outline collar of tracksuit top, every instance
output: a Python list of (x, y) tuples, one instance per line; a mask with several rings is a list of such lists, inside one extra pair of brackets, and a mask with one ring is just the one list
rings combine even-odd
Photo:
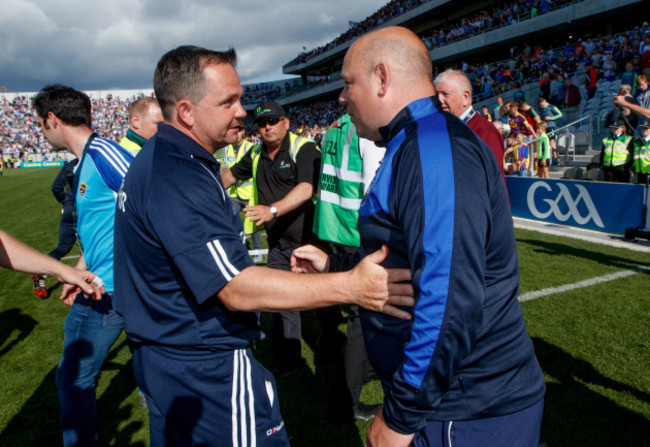
[(143, 138), (130, 129), (127, 131), (126, 138), (128, 139), (136, 144), (140, 147), (141, 147), (145, 144), (147, 140)]

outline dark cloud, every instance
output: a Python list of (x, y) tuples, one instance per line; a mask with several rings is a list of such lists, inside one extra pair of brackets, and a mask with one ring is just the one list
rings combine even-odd
[(305, 47), (309, 49), (322, 45), (347, 29), (349, 20), (359, 21), (385, 4), (387, 0), (330, 0), (326, 1), (286, 0), (279, 2), (255, 0), (241, 0), (237, 2), (215, 2), (211, 0), (126, 0), (95, 1), (71, 0), (62, 3), (49, 0), (0, 0), (0, 83), (10, 91), (35, 91), (50, 83), (66, 83), (80, 89), (137, 88), (150, 88), (155, 64), (162, 54), (178, 45), (193, 44), (215, 49), (235, 48), (239, 55), (238, 69), (243, 83), (282, 78), (281, 67)]

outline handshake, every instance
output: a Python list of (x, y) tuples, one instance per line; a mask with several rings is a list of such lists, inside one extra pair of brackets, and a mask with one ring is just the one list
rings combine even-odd
[[(388, 247), (384, 244), (381, 249), (363, 258), (348, 274), (350, 286), (359, 291), (354, 294), (354, 303), (369, 310), (381, 312), (405, 320), (411, 320), (411, 314), (399, 307), (414, 307), (414, 290), (411, 282), (411, 274), (410, 269), (385, 269), (380, 265), (386, 258), (388, 254)], [(323, 251), (311, 245), (306, 245), (294, 250), (291, 259), (291, 268), (294, 273), (328, 273), (330, 269), (330, 260), (328, 255)]]

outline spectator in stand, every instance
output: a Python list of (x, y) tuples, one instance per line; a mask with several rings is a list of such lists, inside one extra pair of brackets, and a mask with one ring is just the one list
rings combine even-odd
[(633, 96), (636, 92), (636, 81), (638, 74), (632, 62), (627, 62), (625, 66), (626, 70), (621, 76), (621, 86), (625, 84), (634, 87), (631, 92)]
[(503, 175), (503, 164), (504, 144), (501, 136), (494, 126), (474, 110), (472, 103), (472, 87), (467, 77), (461, 71), (448, 69), (436, 77), (433, 82), (434, 87), (438, 98), (441, 104), (442, 109), (450, 112), (465, 122), (478, 136), (482, 140), (486, 143), (492, 152)]
[(526, 127), (525, 131), (526, 137), (527, 144), (533, 140), (533, 134), (530, 129), (535, 129), (537, 124), (541, 122), (541, 119), (535, 110), (526, 101), (522, 100), (519, 104), (519, 108), (520, 112), (525, 118), (530, 127)]
[(526, 100), (526, 96), (524, 92), (522, 91), (522, 87), (520, 83), (517, 82), (515, 85), (515, 90), (513, 100), (517, 103), (525, 102)]
[(616, 76), (616, 72), (617, 66), (612, 54), (605, 54), (604, 60), (602, 64), (602, 68), (603, 74), (604, 79), (609, 82), (615, 80)]
[(519, 112), (519, 105), (513, 101), (509, 101), (509, 111), (508, 124), (511, 129), (511, 133), (515, 134), (515, 135), (521, 132), (525, 135), (525, 131), (527, 128), (536, 139), (536, 134), (534, 129), (532, 127), (527, 121), (525, 117)]
[(639, 50), (640, 55), (639, 62), (642, 72), (646, 77), (650, 77), (650, 36), (646, 36), (643, 43), (641, 48)]
[(581, 102), (581, 97), (579, 89), (574, 85), (572, 84), (572, 80), (569, 76), (565, 80), (565, 92), (564, 96), (563, 105), (565, 108), (574, 107), (578, 107)]
[(553, 160), (557, 160), (557, 149), (554, 131), (557, 127), (558, 120), (563, 116), (561, 111), (555, 106), (549, 103), (547, 99), (541, 96), (538, 100), (538, 105), (540, 109), (539, 114), (541, 120), (546, 123), (547, 127), (546, 129), (552, 151)]
[[(646, 75), (639, 75), (636, 80), (636, 85), (637, 87), (635, 97), (635, 101), (637, 105), (645, 109), (650, 109), (650, 90), (648, 87), (648, 81)], [(639, 124), (645, 123), (648, 117), (643, 117), (643, 121)]]
[(499, 120), (501, 116), (501, 109), (504, 103), (502, 96), (498, 96), (497, 99), (497, 105), (494, 107), (492, 115), (494, 121)]
[(537, 126), (538, 139), (536, 140), (535, 157), (537, 160), (537, 172), (539, 178), (549, 178), (549, 169), (551, 156), (549, 139), (546, 133), (547, 125), (545, 122), (539, 122)]
[(519, 166), (520, 176), (528, 176), (530, 170), (530, 176), (533, 176), (534, 169), (535, 163), (535, 159), (532, 151), (530, 146), (526, 142), (526, 136), (524, 132), (519, 132), (515, 135), (516, 143), (517, 141), (516, 157), (519, 161)]
[(491, 123), (493, 122), (492, 116), (489, 112), (489, 109), (487, 105), (483, 105), (481, 109), (481, 116)]
[(594, 97), (596, 90), (597, 75), (597, 71), (593, 67), (592, 62), (587, 62), (585, 65), (586, 72), (585, 75), (585, 87), (587, 94), (587, 98), (590, 99)]

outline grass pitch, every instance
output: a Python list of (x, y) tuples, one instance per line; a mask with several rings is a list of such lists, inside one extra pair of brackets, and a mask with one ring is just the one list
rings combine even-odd
[[(544, 297), (522, 304), (526, 322), (547, 381), (546, 404), (541, 441), (549, 446), (649, 446), (650, 440), (650, 274), (639, 273), (622, 279)], [(61, 445), (58, 404), (54, 376), (62, 344), (62, 325), (68, 309), (57, 299), (60, 288), (55, 279), (47, 279), (53, 296), (41, 302), (34, 296), (28, 275), (0, 269), (0, 446)], [(303, 351), (308, 367), (293, 375), (278, 380), (279, 396), (287, 430), (294, 446), (363, 446), (367, 423), (331, 424), (328, 418), (328, 402), (332, 393), (334, 366), (314, 366), (314, 348), (319, 326), (312, 311), (303, 314)], [(526, 231), (517, 231), (522, 293), (572, 283), (650, 264), (650, 255)], [(5, 177), (0, 180), (0, 227), (43, 252), (49, 252), (57, 243), (60, 208), (50, 192), (50, 186), (59, 169), (5, 170)], [(148, 423), (146, 411), (138, 407), (136, 386), (132, 378), (128, 346), (123, 334), (110, 352), (98, 381), (97, 391), (100, 419), (100, 446), (148, 446)], [(381, 403), (381, 386), (375, 381), (365, 385), (362, 398), (369, 403)], [(264, 363), (268, 358), (267, 340), (257, 343), (256, 356)]]

